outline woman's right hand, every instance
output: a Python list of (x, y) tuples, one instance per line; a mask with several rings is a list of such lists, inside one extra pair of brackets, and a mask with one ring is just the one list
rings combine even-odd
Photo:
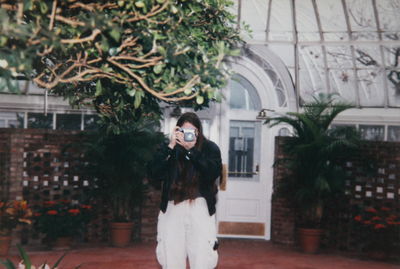
[(171, 134), (170, 141), (169, 145), (167, 146), (172, 149), (176, 146), (176, 140), (178, 136), (179, 131), (178, 131), (180, 127), (179, 126), (175, 126)]

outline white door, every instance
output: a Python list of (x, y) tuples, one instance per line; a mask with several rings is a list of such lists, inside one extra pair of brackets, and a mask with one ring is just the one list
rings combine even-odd
[(256, 90), (250, 82), (240, 75), (236, 75), (229, 84), (227, 94), (227, 101), (223, 106), (223, 113), (221, 113), (221, 146), (223, 161), (227, 166), (228, 174), (227, 185), (225, 191), (220, 191), (218, 197), (218, 208), (217, 215), (219, 236), (224, 237), (266, 238), (267, 193), (265, 181), (265, 177), (262, 173), (263, 169), (260, 169), (260, 155), (263, 149), (262, 138), (262, 123), (256, 120), (257, 115), (261, 108), (260, 101)]

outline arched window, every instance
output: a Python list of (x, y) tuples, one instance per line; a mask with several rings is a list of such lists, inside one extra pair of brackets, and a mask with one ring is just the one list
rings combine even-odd
[(261, 105), (255, 88), (247, 79), (240, 75), (236, 74), (232, 78), (230, 82), (230, 99), (229, 103), (230, 109), (253, 110), (261, 110)]

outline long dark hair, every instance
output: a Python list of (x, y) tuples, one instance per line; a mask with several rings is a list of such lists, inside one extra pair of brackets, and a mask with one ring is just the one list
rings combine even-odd
[[(193, 164), (185, 159), (184, 155), (179, 154), (176, 160), (178, 172), (175, 179), (171, 189), (170, 197), (174, 199), (175, 204), (189, 198), (191, 200), (195, 198), (197, 194), (198, 190), (198, 182), (199, 176), (198, 172), (194, 170)], [(187, 112), (182, 114), (178, 120), (176, 126), (182, 127), (185, 122), (191, 123), (197, 130), (197, 138), (195, 146), (196, 149), (201, 150), (202, 145), (206, 138), (204, 136), (201, 122), (199, 118), (195, 113), (191, 112)]]
[(187, 112), (183, 114), (182, 114), (178, 120), (176, 125), (180, 127), (186, 122), (188, 122), (190, 123), (197, 128), (198, 133), (197, 134), (197, 139), (195, 147), (198, 149), (201, 149), (201, 147), (205, 139), (201, 122), (199, 118), (196, 113), (191, 112)]

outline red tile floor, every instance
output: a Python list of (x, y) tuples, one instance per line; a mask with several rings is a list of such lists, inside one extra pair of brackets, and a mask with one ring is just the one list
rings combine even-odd
[[(313, 255), (304, 254), (294, 249), (276, 245), (266, 241), (222, 239), (219, 252), (220, 256), (218, 269), (359, 269), (400, 269), (400, 263), (381, 262), (335, 254), (324, 253)], [(159, 269), (154, 253), (155, 243), (137, 243), (125, 248), (116, 248), (104, 246), (100, 247), (94, 247), (82, 246), (69, 251), (67, 255), (59, 267), (61, 269), (71, 269), (75, 266), (81, 264), (81, 269)], [(30, 255), (34, 264), (39, 264), (46, 260), (51, 264), (60, 256), (65, 252), (61, 251), (36, 251), (28, 249)], [(11, 249), (12, 259), (16, 261), (16, 249)]]

